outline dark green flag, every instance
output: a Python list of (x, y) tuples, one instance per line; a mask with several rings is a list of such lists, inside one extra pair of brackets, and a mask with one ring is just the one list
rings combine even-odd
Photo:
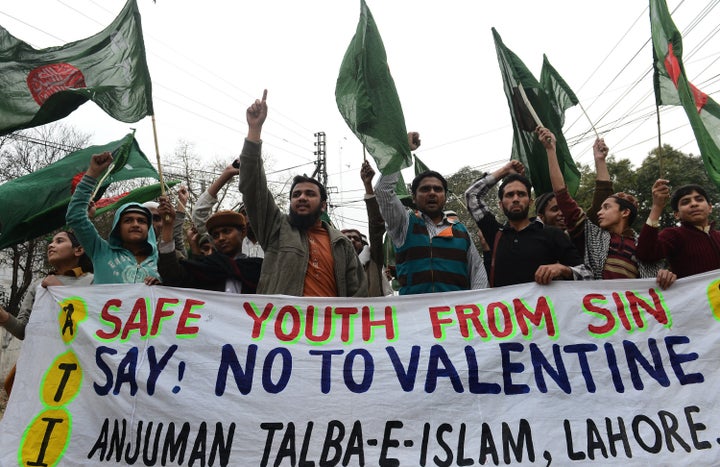
[(374, 159), (380, 172), (384, 174), (391, 174), (411, 165), (412, 161), (402, 109), (395, 85), (390, 73), (384, 46), (373, 18), (365, 2), (361, 0), (361, 13), (356, 33), (350, 43), (341, 65), (335, 92), (338, 109), (348, 125)]
[(682, 59), (683, 50), (682, 38), (673, 21), (664, 0), (650, 0), (650, 16), (654, 63), (654, 84), (657, 105), (680, 105), (684, 108), (694, 133), (707, 173), (716, 186), (720, 187), (720, 105), (715, 101), (688, 81)]
[(414, 168), (415, 176), (417, 176), (422, 173), (425, 172), (430, 171), (429, 167), (422, 162), (415, 154), (413, 154), (414, 160)]
[(535, 78), (520, 59), (504, 45), (498, 31), (492, 29), (505, 92), (510, 111), (513, 128), (513, 137), (512, 158), (520, 161), (525, 165), (527, 174), (531, 180), (536, 194), (553, 191), (550, 181), (546, 150), (533, 132), (536, 124), (520, 93), (523, 89), (531, 106), (544, 126), (553, 132), (557, 139), (557, 156), (569, 193), (574, 195), (579, 187), (580, 173), (573, 160), (562, 132), (562, 125), (564, 121), (564, 112), (570, 102), (578, 100), (572, 91), (552, 67), (544, 59), (542, 85)]
[(153, 114), (151, 82), (146, 60), (139, 13), (135, 0), (129, 0), (117, 18), (106, 29), (91, 37), (60, 46), (37, 50), (12, 35), (0, 26), (0, 136), (21, 129), (34, 127), (64, 118), (90, 99), (114, 118), (124, 122), (131, 123)]
[(0, 249), (46, 234), (65, 225), (65, 213), (74, 189), (73, 180), (78, 181), (82, 174), (89, 167), (91, 155), (109, 151), (114, 153), (114, 168), (105, 180), (96, 198), (100, 197), (105, 188), (115, 181), (137, 178), (151, 178), (158, 179), (158, 174), (139, 147), (132, 134), (128, 134), (124, 139), (99, 146), (93, 146), (69, 154), (62, 159), (30, 174), (15, 179), (0, 185), (0, 200), (13, 209), (0, 209)]

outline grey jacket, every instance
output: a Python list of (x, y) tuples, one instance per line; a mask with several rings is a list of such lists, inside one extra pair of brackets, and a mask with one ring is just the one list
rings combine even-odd
[[(303, 296), (304, 283), (309, 257), (308, 239), (305, 232), (291, 225), (287, 215), (281, 212), (267, 186), (267, 181), (261, 156), (261, 144), (246, 140), (240, 158), (240, 168), (239, 185), (251, 224), (258, 240), (265, 253), (261, 274), (257, 290), (257, 294), (280, 294), (294, 296)], [(323, 227), (329, 232), (338, 296), (367, 296), (367, 284), (364, 272), (351, 243), (342, 233), (323, 221)]]

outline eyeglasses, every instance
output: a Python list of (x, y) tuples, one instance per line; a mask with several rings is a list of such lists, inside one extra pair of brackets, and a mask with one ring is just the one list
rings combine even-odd
[(154, 222), (161, 221), (161, 216), (157, 214), (153, 215), (152, 216), (152, 221)]

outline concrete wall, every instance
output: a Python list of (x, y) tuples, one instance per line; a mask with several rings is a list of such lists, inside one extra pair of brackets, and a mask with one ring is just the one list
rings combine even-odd
[(0, 328), (0, 385), (4, 380), (10, 370), (17, 361), (22, 343), (23, 342), (15, 338), (8, 332), (4, 328)]

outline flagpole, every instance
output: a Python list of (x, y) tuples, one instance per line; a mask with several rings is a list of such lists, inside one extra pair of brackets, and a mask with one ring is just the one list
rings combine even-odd
[(662, 153), (661, 132), (661, 127), (660, 114), (659, 105), (656, 99), (656, 112), (657, 118), (658, 140), (658, 152), (657, 157), (658, 155), (659, 173), (659, 177), (662, 178), (663, 176), (663, 169), (662, 158), (661, 151)]
[(156, 126), (156, 122), (154, 114), (151, 116), (153, 132), (154, 140), (154, 144), (156, 153), (156, 157), (158, 168), (159, 181), (161, 186), (161, 196), (166, 196), (165, 188), (165, 184), (163, 176), (162, 167), (160, 159), (158, 140)]
[[(537, 127), (543, 127), (543, 125), (534, 109), (531, 104), (529, 100), (521, 83), (519, 81), (517, 84), (522, 99), (525, 105), (533, 118)], [(551, 138), (547, 136), (547, 143), (551, 142)]]
[(585, 115), (591, 126), (591, 127), (595, 134), (597, 139), (601, 138), (600, 137), (592, 121), (584, 108), (580, 102), (578, 100), (578, 104), (582, 111), (584, 115)]
[(528, 110), (533, 118), (537, 127), (543, 127), (543, 125), (534, 109), (531, 104), (529, 100), (521, 83), (517, 82), (518, 88), (520, 92), (521, 97)]

